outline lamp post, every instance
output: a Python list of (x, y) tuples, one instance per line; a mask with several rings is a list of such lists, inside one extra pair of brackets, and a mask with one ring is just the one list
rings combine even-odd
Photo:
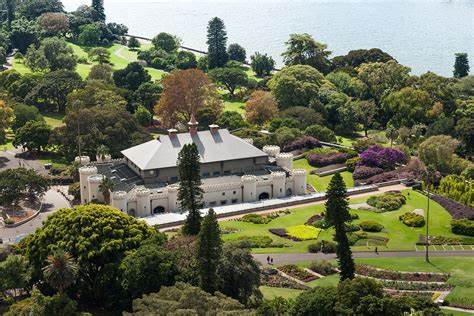
[(429, 262), (429, 219), (430, 201), (430, 194), (428, 190), (426, 190), (427, 196), (427, 203), (426, 222), (426, 230), (425, 249), (425, 260), (428, 264)]

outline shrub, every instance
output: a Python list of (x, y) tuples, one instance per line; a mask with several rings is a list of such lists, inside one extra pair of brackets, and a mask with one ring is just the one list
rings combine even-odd
[(75, 200), (80, 200), (80, 184), (79, 182), (75, 182), (77, 183), (70, 184), (68, 188), (68, 194), (73, 196)]
[(401, 193), (393, 192), (386, 192), (385, 194), (371, 197), (367, 199), (367, 204), (374, 207), (383, 212), (391, 211), (396, 210), (406, 203), (406, 199)]
[(312, 126), (308, 126), (304, 132), (306, 136), (307, 135), (313, 137), (321, 141), (326, 142), (330, 142), (334, 143), (336, 142), (336, 138), (334, 132), (328, 128), (324, 126), (318, 125), (310, 125)]
[(451, 231), (455, 234), (470, 236), (474, 236), (474, 222), (473, 220), (465, 219), (461, 219), (457, 220), (452, 220), (451, 223)]
[(320, 229), (317, 228), (313, 226), (305, 225), (296, 225), (298, 226), (293, 226), (286, 228), (286, 232), (288, 236), (295, 238), (299, 240), (305, 240), (316, 239), (320, 233)]
[(286, 152), (291, 152), (297, 150), (307, 149), (311, 149), (321, 147), (321, 145), (319, 141), (315, 138), (310, 136), (303, 136), (303, 137), (293, 141), (283, 147), (283, 151)]
[(384, 226), (381, 224), (375, 221), (369, 220), (359, 223), (359, 225), (363, 231), (370, 232), (379, 232), (383, 230)]
[(360, 230), (361, 229), (359, 225), (353, 224), (346, 224), (345, 231), (348, 232), (355, 232)]
[(318, 277), (293, 264), (290, 264), (279, 267), (278, 269), (288, 275), (302, 281), (307, 282), (317, 279)]
[(331, 262), (330, 262), (326, 260), (315, 260), (309, 265), (309, 269), (313, 271), (322, 275), (329, 275), (334, 273), (335, 272), (334, 267)]
[(307, 157), (308, 163), (312, 166), (318, 167), (322, 167), (334, 164), (343, 163), (350, 157), (350, 155), (346, 153), (336, 152), (337, 153), (324, 154), (314, 153), (310, 153)]
[(410, 227), (423, 227), (425, 224), (425, 220), (423, 216), (412, 212), (408, 212), (401, 215), (400, 214), (399, 220), (403, 222), (406, 225)]
[(235, 240), (230, 242), (241, 248), (258, 248), (279, 247), (283, 247), (280, 245), (273, 245), (273, 241), (270, 237), (266, 236), (242, 236)]
[(356, 164), (360, 161), (360, 157), (353, 157), (355, 158), (351, 158), (346, 161), (346, 165), (347, 171), (351, 172), (355, 172), (354, 171), (356, 167)]
[(408, 159), (404, 152), (394, 148), (388, 148), (382, 147), (378, 145), (374, 145), (369, 148), (361, 153), (360, 156), (361, 159), (360, 164), (365, 166), (376, 167), (382, 168), (386, 170), (393, 170), (397, 164), (407, 163)]
[(354, 180), (357, 180), (366, 179), (382, 173), (383, 173), (384, 169), (377, 167), (372, 167), (360, 165), (357, 165), (354, 171), (352, 176)]
[(474, 207), (474, 181), (469, 181), (464, 177), (459, 176), (455, 175), (449, 175), (443, 178), (442, 178), (436, 190), (436, 193), (456, 201), (470, 207)]
[(322, 219), (324, 217), (323, 214), (316, 214), (312, 216), (306, 221), (305, 225), (306, 224), (307, 225), (311, 225), (317, 221)]
[(325, 229), (330, 227), (331, 225), (324, 219), (326, 218), (322, 218), (322, 219), (316, 221), (312, 223), (312, 226), (317, 227), (315, 228)]
[(247, 214), (242, 217), (238, 220), (245, 222), (248, 222), (256, 224), (265, 224), (269, 223), (272, 219), (272, 218), (261, 216), (263, 215), (255, 214)]
[(11, 218), (7, 218), (4, 220), (4, 224), (9, 225), (11, 225), (15, 223), (14, 220), (11, 219)]
[(308, 245), (308, 251), (311, 253), (316, 253), (321, 252), (326, 254), (329, 253), (334, 253), (336, 252), (337, 244), (334, 242), (326, 240), (322, 240), (312, 244)]

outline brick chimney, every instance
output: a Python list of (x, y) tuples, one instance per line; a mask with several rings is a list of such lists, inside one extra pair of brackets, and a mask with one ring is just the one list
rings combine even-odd
[(214, 134), (218, 132), (220, 127), (218, 126), (220, 125), (212, 124), (210, 126), (209, 124), (209, 128), (212, 134)]
[(197, 134), (198, 127), (198, 123), (195, 118), (193, 113), (192, 115), (191, 113), (191, 117), (189, 122), (188, 123), (189, 131), (191, 135), (193, 135)]

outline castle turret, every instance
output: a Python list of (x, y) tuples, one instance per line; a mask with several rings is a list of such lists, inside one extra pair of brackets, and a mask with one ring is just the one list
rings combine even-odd
[(289, 153), (280, 153), (276, 155), (276, 165), (287, 170), (290, 171), (293, 169), (293, 154)]
[(143, 217), (150, 216), (152, 209), (151, 211), (150, 195), (151, 193), (149, 189), (143, 188), (138, 188), (135, 193), (136, 194), (137, 204), (136, 216), (139, 217)]
[(280, 152), (280, 147), (275, 145), (267, 145), (263, 147), (262, 150), (264, 152), (269, 156), (275, 158)]
[(88, 196), (89, 202), (96, 200), (102, 202), (104, 201), (103, 193), (99, 191), (99, 186), (102, 181), (103, 181), (104, 177), (103, 175), (99, 174), (96, 174), (88, 176), (87, 180), (89, 188)]
[(257, 178), (253, 175), (245, 175), (241, 177), (241, 181), (243, 188), (243, 202), (252, 202), (257, 200), (256, 187)]
[(123, 191), (116, 191), (111, 194), (111, 206), (119, 210), (124, 213), (127, 213), (127, 192)]
[(285, 197), (286, 195), (286, 184), (285, 186), (286, 178), (286, 173), (284, 172), (274, 172), (271, 174), (272, 180), (273, 189), (272, 196), (274, 198), (278, 198)]
[(81, 166), (86, 165), (90, 163), (90, 157), (86, 156), (79, 156), (75, 157), (75, 162)]
[(179, 210), (179, 208), (177, 196), (178, 188), (179, 186), (176, 184), (172, 185), (170, 185), (167, 190), (168, 192), (168, 211), (170, 212), (174, 212)]
[(98, 171), (96, 167), (92, 166), (84, 166), (79, 168), (80, 186), (81, 199), (81, 203), (84, 204), (90, 202), (89, 195), (89, 188), (88, 177), (94, 175), (96, 175)]
[(296, 169), (292, 171), (292, 176), (294, 180), (294, 194), (297, 195), (302, 195), (306, 194), (307, 178), (306, 176), (307, 174), (306, 170), (302, 169)]

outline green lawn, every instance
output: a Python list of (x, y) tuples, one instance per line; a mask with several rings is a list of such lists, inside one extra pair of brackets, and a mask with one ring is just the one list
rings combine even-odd
[(47, 124), (49, 125), (53, 128), (60, 126), (64, 124), (63, 122), (64, 114), (56, 113), (50, 113), (43, 115), (43, 116)]
[[(307, 252), (308, 245), (315, 242), (315, 240), (302, 241), (297, 242), (282, 238), (270, 233), (267, 229), (274, 228), (284, 228), (305, 223), (312, 215), (320, 213), (324, 210), (324, 204), (317, 204), (312, 206), (292, 209), (291, 214), (285, 215), (273, 220), (267, 224), (256, 224), (234, 220), (222, 221), (220, 224), (222, 228), (233, 228), (238, 230), (236, 233), (226, 234), (222, 237), (225, 241), (238, 239), (243, 236), (269, 236), (275, 243), (287, 245), (285, 247), (263, 248), (252, 249), (256, 253), (296, 253)], [(406, 226), (402, 223), (398, 219), (401, 214), (412, 211), (418, 208), (423, 209), (426, 205), (426, 198), (420, 194), (414, 191), (406, 190), (404, 194), (410, 193), (406, 204), (396, 211), (381, 213), (359, 210), (352, 210), (351, 212), (358, 214), (361, 219), (353, 221), (356, 223), (366, 220), (374, 220), (380, 223), (385, 227), (383, 231), (378, 233), (371, 233), (368, 235), (382, 236), (390, 239), (386, 246), (378, 246), (379, 251), (390, 250), (413, 250), (420, 234), (424, 234), (425, 228), (411, 228)], [(430, 230), (433, 235), (455, 236), (450, 231), (450, 226), (451, 216), (439, 204), (432, 202), (430, 208)], [(319, 237), (320, 239), (331, 240), (334, 233), (332, 229), (322, 231)], [(361, 251), (368, 250), (373, 251), (374, 247), (365, 245), (351, 247), (355, 251)], [(368, 199), (364, 196), (363, 198), (351, 199), (349, 203), (360, 203), (364, 202)]]
[(246, 114), (245, 113), (245, 103), (240, 101), (224, 101), (224, 111), (234, 111), (239, 113), (242, 115)]
[[(303, 169), (307, 170), (307, 179), (308, 183), (312, 185), (318, 192), (322, 192), (326, 190), (333, 175), (326, 176), (322, 177), (316, 175), (310, 174), (310, 171), (318, 168), (310, 166), (305, 157), (294, 161), (292, 166), (296, 169)], [(352, 178), (352, 173), (346, 171), (341, 173), (341, 177), (342, 176), (347, 187), (354, 187), (354, 182)]]
[(280, 288), (265, 286), (260, 286), (260, 288), (259, 288), (263, 295), (265, 299), (269, 299), (270, 300), (277, 297), (282, 297), (286, 299), (293, 298), (294, 298), (304, 291), (301, 290), (284, 288)]

